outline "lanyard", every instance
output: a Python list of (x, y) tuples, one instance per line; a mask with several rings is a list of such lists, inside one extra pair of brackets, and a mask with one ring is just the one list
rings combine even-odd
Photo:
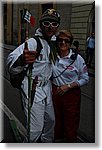
[(74, 63), (75, 60), (74, 60), (69, 64), (71, 65), (69, 65), (59, 74), (57, 76), (53, 76), (54, 79), (60, 77), (68, 68), (70, 66)]

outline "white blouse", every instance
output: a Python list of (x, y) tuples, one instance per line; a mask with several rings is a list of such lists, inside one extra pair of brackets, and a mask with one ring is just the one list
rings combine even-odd
[[(82, 86), (88, 83), (89, 79), (88, 73), (87, 71), (87, 67), (83, 58), (78, 54), (76, 60), (72, 63), (73, 60), (70, 58), (72, 54), (73, 53), (71, 49), (70, 48), (70, 53), (66, 56), (62, 58), (61, 59), (59, 55), (56, 61), (55, 66), (53, 63), (53, 78), (52, 76), (53, 84), (54, 84), (58, 86), (60, 86), (66, 84), (70, 84), (74, 82), (78, 83), (81, 87)], [(65, 70), (62, 74), (60, 73), (64, 70)]]

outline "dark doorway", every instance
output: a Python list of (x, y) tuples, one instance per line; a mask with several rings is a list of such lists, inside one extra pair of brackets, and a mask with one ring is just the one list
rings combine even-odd
[(53, 3), (45, 3), (47, 4), (42, 4), (42, 13), (45, 13), (43, 12), (47, 10), (45, 9), (52, 9), (53, 7)]

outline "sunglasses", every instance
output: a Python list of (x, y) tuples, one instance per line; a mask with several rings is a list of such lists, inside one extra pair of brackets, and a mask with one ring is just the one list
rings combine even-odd
[(42, 25), (46, 27), (50, 27), (50, 26), (54, 27), (58, 27), (60, 25), (56, 22), (53, 22), (45, 21), (41, 23), (43, 24)]
[(57, 37), (57, 42), (62, 43), (63, 43), (63, 41), (66, 43), (71, 43), (68, 39), (58, 38)]

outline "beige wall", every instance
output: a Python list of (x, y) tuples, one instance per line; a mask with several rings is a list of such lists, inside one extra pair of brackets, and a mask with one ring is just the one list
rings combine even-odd
[(86, 47), (86, 40), (88, 33), (88, 24), (89, 26), (88, 22), (90, 13), (93, 6), (93, 2), (89, 3), (77, 3), (72, 5), (72, 9), (71, 22), (71, 31), (76, 41), (77, 40), (78, 40), (80, 44), (80, 47), (81, 51), (85, 51)]

